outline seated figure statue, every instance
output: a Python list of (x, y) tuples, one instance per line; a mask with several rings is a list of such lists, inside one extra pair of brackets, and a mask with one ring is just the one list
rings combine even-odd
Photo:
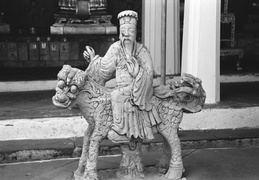
[(158, 123), (151, 121), (147, 115), (147, 111), (151, 110), (150, 100), (153, 94), (153, 66), (149, 50), (143, 45), (137, 42), (136, 43), (137, 29), (137, 24), (138, 16), (136, 12), (128, 10), (118, 13), (118, 17), (120, 25), (120, 34), (119, 36), (120, 40), (111, 45), (104, 57), (95, 56), (94, 51), (90, 48), (88, 46), (84, 52), (85, 59), (90, 60), (92, 68), (94, 69), (97, 76), (104, 81), (107, 81), (115, 77), (116, 79), (116, 88), (112, 91), (111, 95), (113, 114), (113, 124), (108, 134), (109, 139), (116, 143), (129, 142), (131, 138), (137, 138), (150, 140), (154, 138), (151, 127)]

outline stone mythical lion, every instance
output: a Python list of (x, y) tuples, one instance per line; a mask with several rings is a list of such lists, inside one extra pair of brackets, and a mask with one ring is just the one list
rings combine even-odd
[[(82, 152), (78, 167), (74, 174), (75, 179), (90, 180), (97, 180), (97, 162), (99, 146), (102, 140), (106, 138), (113, 121), (113, 117), (111, 99), (111, 95), (112, 89), (106, 87), (100, 83), (100, 79), (93, 74), (90, 75), (89, 67), (84, 71), (72, 67), (68, 65), (64, 65), (62, 69), (58, 74), (58, 82), (56, 88), (56, 93), (52, 99), (55, 106), (59, 108), (70, 108), (77, 106), (89, 125), (86, 130), (84, 136)], [(153, 133), (158, 133), (163, 136), (170, 148), (170, 160), (169, 164), (164, 163), (160, 163), (160, 168), (164, 174), (164, 178), (172, 180), (181, 179), (184, 169), (181, 154), (180, 140), (177, 133), (178, 129), (183, 117), (183, 112), (188, 112), (195, 113), (201, 111), (205, 101), (206, 95), (201, 84), (201, 80), (188, 74), (183, 74), (180, 81), (175, 82), (162, 86), (153, 87), (154, 92), (151, 99), (152, 109), (149, 115), (150, 118), (154, 118), (160, 123), (152, 127)], [(122, 159), (117, 174), (122, 180), (126, 177), (135, 179), (144, 177), (143, 166), (140, 155), (141, 151), (142, 139), (132, 138), (129, 143), (121, 143)], [(160, 160), (160, 162), (166, 162), (163, 155), (164, 160)]]

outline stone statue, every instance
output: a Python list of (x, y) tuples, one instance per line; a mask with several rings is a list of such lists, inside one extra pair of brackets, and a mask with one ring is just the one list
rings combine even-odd
[(116, 143), (129, 142), (131, 138), (150, 139), (150, 140), (154, 138), (151, 126), (158, 123), (150, 120), (147, 115), (151, 108), (150, 100), (153, 94), (152, 84), (153, 86), (153, 66), (150, 53), (146, 47), (136, 41), (137, 31), (137, 22), (138, 16), (136, 12), (127, 10), (118, 14), (118, 18), (120, 23), (120, 34), (119, 36), (120, 40), (111, 45), (111, 46), (104, 57), (95, 56), (95, 52), (88, 47), (84, 53), (84, 57), (90, 60), (96, 75), (104, 81), (109, 80), (115, 76), (116, 80), (116, 88), (112, 91), (111, 95), (113, 114), (113, 123), (108, 134), (109, 139)]
[[(98, 180), (96, 169), (99, 145), (102, 140), (107, 137), (112, 141), (120, 144), (122, 153), (122, 160), (117, 175), (119, 179), (133, 179), (144, 178), (143, 167), (141, 157), (141, 146), (143, 140), (153, 140), (154, 134), (159, 133), (163, 136), (170, 150), (165, 150), (165, 154), (160, 161), (159, 166), (161, 172), (165, 174), (164, 178), (172, 180), (181, 179), (184, 168), (182, 162), (180, 142), (177, 131), (182, 119), (184, 111), (193, 113), (201, 111), (205, 101), (206, 96), (201, 84), (201, 80), (188, 74), (184, 74), (180, 82), (176, 82), (163, 86), (153, 87), (153, 68), (150, 54), (147, 48), (143, 45), (136, 42), (136, 31), (137, 13), (133, 11), (123, 11), (118, 16), (120, 23), (120, 41), (113, 43), (104, 57), (97, 56), (91, 47), (87, 46), (84, 55), (85, 59), (90, 60), (90, 64), (85, 71), (65, 65), (58, 74), (58, 82), (56, 88), (56, 93), (52, 100), (54, 105), (60, 108), (71, 108), (77, 106), (89, 125), (85, 132), (82, 153), (78, 167), (74, 174), (75, 180)], [(116, 86), (114, 89), (106, 88), (105, 84), (109, 79), (116, 77)], [(167, 158), (170, 162), (166, 163)]]

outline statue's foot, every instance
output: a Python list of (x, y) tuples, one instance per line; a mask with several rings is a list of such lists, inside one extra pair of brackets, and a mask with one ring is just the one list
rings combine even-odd
[(161, 174), (165, 174), (169, 168), (170, 157), (170, 153), (169, 155), (165, 154), (163, 154), (162, 157), (161, 157), (159, 162), (156, 166)]
[(183, 172), (185, 171), (183, 167), (169, 167), (169, 168), (166, 174), (165, 173), (165, 178), (169, 180), (181, 180), (182, 178)]
[(109, 139), (114, 143), (129, 143), (130, 141), (130, 139), (124, 135), (120, 135), (113, 130), (110, 130), (108, 133), (108, 139)]
[(86, 165), (81, 166), (79, 165), (77, 169), (73, 174), (74, 180), (81, 180), (84, 174), (85, 166)]
[(83, 176), (83, 173), (78, 172), (80, 171), (75, 171), (73, 175), (73, 180), (82, 180)]

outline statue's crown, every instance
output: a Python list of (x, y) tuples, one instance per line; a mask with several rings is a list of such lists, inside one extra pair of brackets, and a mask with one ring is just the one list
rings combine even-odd
[(118, 17), (120, 25), (127, 24), (132, 24), (137, 25), (138, 16), (137, 12), (130, 10), (126, 10), (121, 12), (118, 14)]

